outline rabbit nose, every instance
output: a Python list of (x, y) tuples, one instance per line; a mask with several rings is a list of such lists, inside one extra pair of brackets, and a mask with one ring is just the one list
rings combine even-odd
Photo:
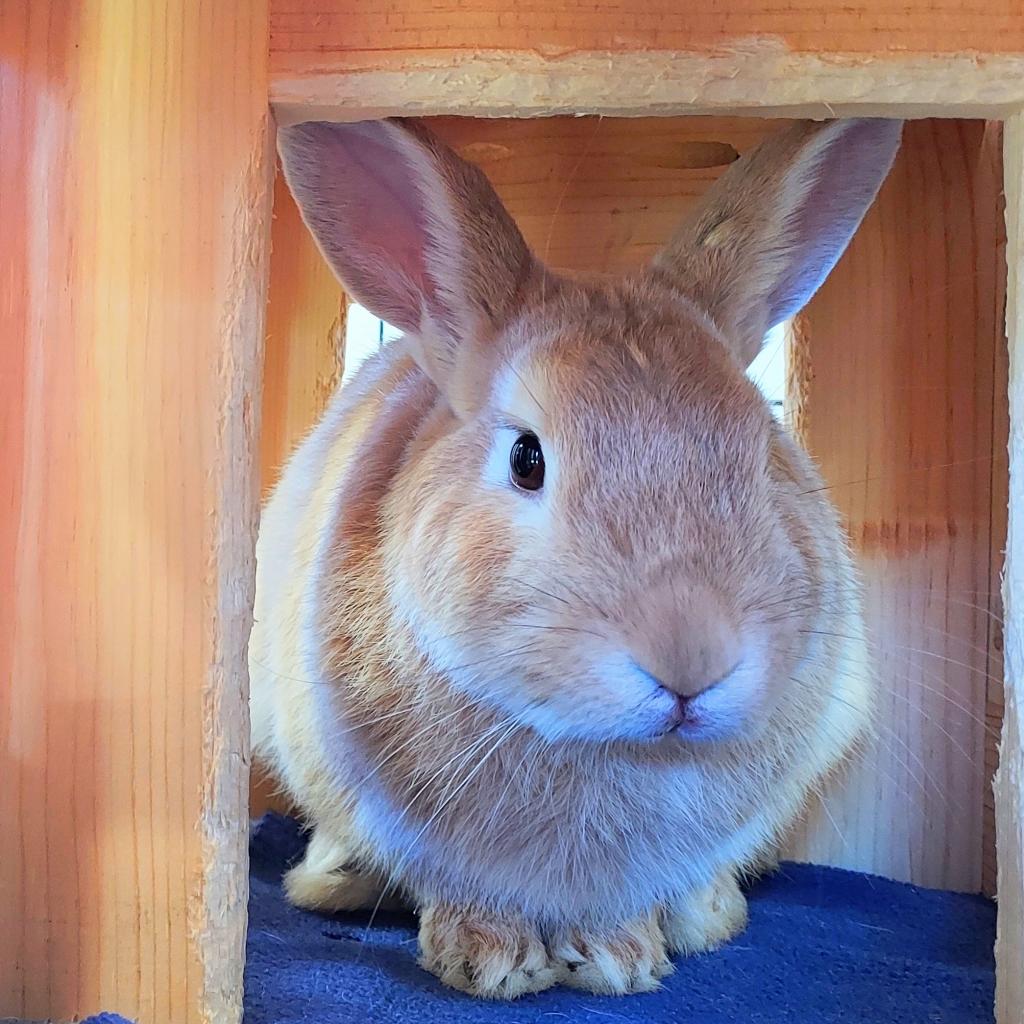
[(727, 670), (699, 681), (692, 677), (684, 678), (665, 678), (651, 671), (640, 662), (635, 662), (638, 668), (656, 684), (673, 695), (676, 700), (677, 713), (682, 720), (686, 718), (689, 706), (696, 698), (724, 682), (739, 666), (740, 662), (738, 658)]
[(721, 681), (733, 671), (741, 660), (743, 645), (733, 616), (709, 588), (676, 588), (669, 586), (650, 590), (626, 628), (626, 645), (635, 664), (666, 690), (682, 698), (692, 699)]

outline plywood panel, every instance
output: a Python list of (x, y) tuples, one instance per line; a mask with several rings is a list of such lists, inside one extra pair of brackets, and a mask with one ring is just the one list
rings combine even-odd
[(804, 439), (817, 457), (848, 527), (864, 574), (880, 686), (880, 736), (854, 771), (829, 791), (793, 852), (797, 855), (933, 885), (979, 892), (982, 886), (984, 798), (988, 785), (985, 727), (993, 621), (992, 508), (1004, 486), (1003, 438), (995, 436), (1003, 394), (1001, 387), (1003, 229), (1000, 212), (1000, 152), (998, 127), (979, 122), (926, 121), (909, 124), (895, 169), (848, 252), (804, 316), (800, 368), (805, 394), (800, 416)]
[(1001, 760), (995, 788), (999, 870), (998, 875), (999, 905), (997, 940), (996, 1017), (999, 1024), (1016, 1024), (1024, 1018), (1024, 819), (1024, 609), (1021, 598), (1024, 593), (1024, 208), (1024, 115), (1017, 115), (1006, 124), (1005, 155), (1008, 243), (1007, 327), (1010, 359), (1010, 500), (1006, 573), (1003, 591), (1006, 621), (1005, 714), (1000, 748)]
[(246, 794), (248, 746), (245, 649), (251, 621), (259, 395), (269, 209), (266, 5), (252, 0), (207, 3), (82, 0), (62, 4), (11, 0), (0, 5), (0, 418), (0, 934), (0, 1017), (67, 1020), (105, 1008), (148, 1024), (239, 1021), (247, 880)]

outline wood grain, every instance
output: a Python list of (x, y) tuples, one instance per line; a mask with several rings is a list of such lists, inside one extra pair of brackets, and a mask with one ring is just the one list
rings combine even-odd
[(392, 0), (370, 4), (357, 0), (277, 0), (272, 5), (271, 99), (283, 120), (329, 116), (342, 119), (395, 114), (471, 113), (486, 117), (589, 113), (629, 115), (772, 111), (779, 116), (831, 116), (886, 109), (908, 116), (995, 116), (1024, 104), (1024, 20), (1017, 0), (985, 0), (965, 6), (957, 0), (922, 0), (896, 5), (887, 0), (808, 0), (768, 5), (756, 0), (708, 0), (683, 4), (670, 0), (559, 0), (503, 5), (491, 0)]
[(261, 487), (265, 497), (277, 481), (286, 458), (320, 417), (341, 376), (343, 365), (347, 299), (306, 228), (281, 172), (277, 174), (274, 185), (269, 294), (264, 364), (264, 381), (261, 438)]
[(269, 214), (266, 6), (250, 0), (201, 4), (82, 0), (62, 4), (9, 0), (0, 5), (0, 326), (3, 398), (0, 408), (0, 822), (0, 1016), (69, 1020), (104, 1008), (148, 1024), (229, 1024), (240, 1019), (247, 881), (246, 791), (248, 750), (245, 649), (251, 621), (259, 392)]
[[(985, 772), (986, 784), (983, 796), (982, 871), (982, 893), (996, 897), (998, 869), (994, 780), (999, 762), (999, 749), (1004, 715), (1005, 611), (1003, 600), (1003, 577), (1006, 555), (1009, 493), (1009, 459), (1002, 456), (1009, 438), (1008, 351), (1004, 313), (1004, 337), (996, 347), (993, 386), (993, 454), (999, 456), (992, 461), (991, 516), (989, 551), (989, 609), (985, 722)], [(997, 267), (997, 305), (1005, 310), (1007, 306), (1007, 277), (1004, 264)], [(1001, 202), (1003, 229), (1001, 240), (1003, 254), (1007, 256), (1006, 217), (1005, 202)]]
[(989, 686), (991, 629), (999, 601), (992, 591), (993, 508), (1005, 496), (1004, 436), (995, 436), (1004, 394), (1001, 388), (1003, 230), (998, 126), (976, 121), (925, 121), (908, 124), (896, 166), (848, 252), (804, 314), (804, 394), (801, 412), (804, 439), (821, 464), (831, 491), (847, 525), (865, 578), (867, 616), (876, 644), (876, 666), (882, 689), (879, 741), (868, 750), (864, 762), (830, 790), (792, 854), (934, 886), (978, 892), (982, 887), (984, 799), (989, 784), (984, 727)]
[(320, 119), (349, 120), (396, 115), (472, 114), (481, 117), (543, 117), (559, 114), (600, 114), (613, 116), (740, 115), (803, 117), (865, 116), (1001, 118), (1024, 106), (1024, 54), (904, 54), (875, 59), (869, 55), (793, 53), (772, 39), (754, 38), (722, 50), (590, 52), (552, 58), (533, 51), (396, 51), (278, 55), (270, 96), (279, 123)]
[(1022, 599), (1024, 592), (1024, 207), (1024, 115), (1018, 114), (1006, 124), (1004, 155), (1008, 241), (1007, 250), (1007, 328), (1009, 348), (1010, 414), (1010, 495), (1008, 541), (1003, 595), (1006, 625), (1005, 711), (995, 792), (997, 833), (999, 907), (996, 949), (996, 1017), (998, 1024), (1018, 1024), (1024, 1017), (1024, 818), (1024, 614)]
[(488, 120), (465, 118), (432, 118), (429, 125), (460, 154), (482, 167), (534, 250), (554, 268), (589, 273), (620, 273), (637, 268), (652, 257), (687, 211), (738, 154), (752, 148), (786, 122), (745, 118), (553, 118), (524, 120)]
[(674, 0), (608, 0), (597, 5), (590, 0), (529, 0), (511, 5), (489, 0), (436, 0), (428, 5), (416, 0), (390, 0), (373, 4), (352, 0), (274, 0), (271, 10), (271, 44), (275, 70), (282, 55), (411, 51), (534, 51), (555, 58), (582, 51), (697, 50), (735, 46), (739, 40), (773, 39), (789, 50), (819, 54), (962, 53), (1007, 53), (1024, 51), (1024, 26), (1016, 0), (992, 0), (966, 5), (956, 0), (921, 0), (895, 5), (887, 0), (800, 0), (768, 5), (761, 0), (703, 0), (682, 5)]

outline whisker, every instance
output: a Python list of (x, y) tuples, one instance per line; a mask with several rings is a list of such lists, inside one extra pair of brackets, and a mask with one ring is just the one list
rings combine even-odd
[(406, 852), (391, 872), (387, 882), (371, 913), (364, 935), (364, 942), (368, 939), (370, 930), (382, 903), (386, 892), (394, 886), (413, 853), (416, 845), (429, 828), (452, 802), (477, 775), (500, 745), (520, 726), (518, 722), (512, 721), (474, 768), (450, 795), (434, 811), (409, 843)]
[(797, 496), (805, 496), (836, 488), (872, 483), (892, 478), (916, 473), (964, 466), (1007, 458), (1006, 453), (1000, 455), (994, 454), (930, 465), (897, 470), (876, 476), (829, 484), (799, 492)]

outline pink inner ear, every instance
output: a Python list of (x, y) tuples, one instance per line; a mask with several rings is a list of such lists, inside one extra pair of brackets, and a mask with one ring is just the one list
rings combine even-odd
[(419, 329), (424, 305), (434, 299), (434, 287), (426, 268), (426, 250), (430, 243), (426, 212), (413, 166), (401, 147), (400, 130), (383, 122), (336, 124), (315, 122), (299, 125), (282, 131), (282, 149), (287, 177), (322, 251), (352, 297), (381, 318), (405, 331)]

